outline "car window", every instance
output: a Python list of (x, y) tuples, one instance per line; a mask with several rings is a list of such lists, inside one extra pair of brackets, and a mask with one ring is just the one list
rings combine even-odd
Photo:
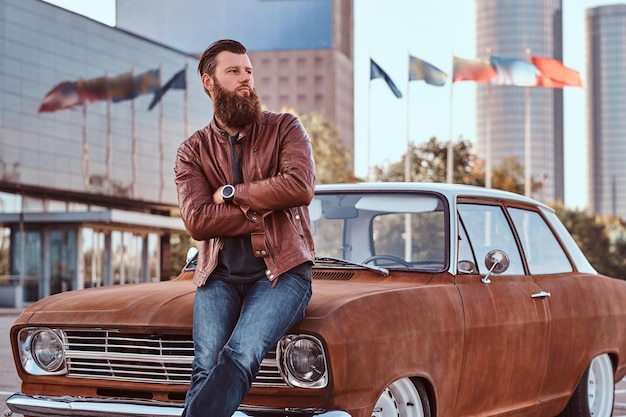
[(458, 249), (458, 260), (457, 265), (462, 273), (478, 273), (477, 265), (478, 265), (470, 243), (469, 238), (462, 222), (459, 222)]
[(504, 213), (501, 207), (497, 206), (464, 203), (458, 205), (459, 215), (464, 225), (478, 263), (477, 268), (482, 275), (487, 272), (484, 261), (487, 254), (492, 250), (498, 249), (504, 251), (508, 256), (510, 260), (510, 267), (501, 275), (521, 275), (525, 273), (519, 250), (512, 231)]
[(448, 225), (444, 202), (441, 197), (433, 194), (407, 193), (382, 194), (378, 193), (338, 193), (336, 194), (317, 194), (309, 206), (309, 210), (316, 251), (316, 256), (341, 258), (351, 262), (366, 263), (375, 266), (424, 269), (430, 271), (446, 269), (448, 252)]
[[(389, 255), (403, 259), (414, 265), (418, 265), (430, 269), (441, 269), (444, 265), (446, 240), (444, 214), (443, 210), (419, 213), (393, 213), (377, 215), (373, 220), (372, 227), (372, 232), (374, 248), (374, 255)], [(382, 261), (379, 265), (383, 265)]]
[(509, 212), (521, 241), (528, 265), (531, 274), (549, 274), (571, 272), (573, 269), (565, 253), (549, 227), (541, 216), (536, 212), (515, 208), (509, 208)]
[(564, 225), (559, 219), (554, 211), (545, 207), (541, 207), (539, 208), (558, 236), (572, 259), (578, 271), (593, 274), (598, 274), (589, 262)]

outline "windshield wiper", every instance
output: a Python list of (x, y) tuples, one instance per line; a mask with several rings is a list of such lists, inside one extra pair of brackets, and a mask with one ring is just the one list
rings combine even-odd
[(389, 276), (389, 270), (385, 268), (376, 266), (368, 265), (361, 263), (354, 262), (339, 258), (331, 257), (316, 257), (315, 260), (316, 262), (337, 263), (345, 265), (355, 266), (370, 270), (376, 271), (384, 276)]

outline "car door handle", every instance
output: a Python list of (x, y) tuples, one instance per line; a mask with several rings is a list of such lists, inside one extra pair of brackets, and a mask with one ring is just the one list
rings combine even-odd
[(531, 295), (531, 298), (547, 298), (551, 296), (550, 292), (544, 291), (542, 290), (541, 292), (535, 293)]

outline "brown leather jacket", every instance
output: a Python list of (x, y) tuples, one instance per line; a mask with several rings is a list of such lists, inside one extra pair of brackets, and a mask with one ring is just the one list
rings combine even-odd
[(231, 152), (228, 134), (217, 126), (214, 119), (203, 129), (196, 132), (179, 146), (174, 170), (181, 215), (187, 230), (194, 239), (202, 242), (194, 278), (195, 285), (202, 286), (216, 265), (218, 252), (222, 245), (220, 238), (234, 236), (250, 236), (255, 256), (263, 257), (267, 267), (266, 276), (272, 282), (283, 273), (305, 262), (314, 260), (314, 248), (307, 205), (313, 199), (316, 176), (310, 140), (300, 122), (294, 115), (287, 113), (275, 113), (265, 111), (258, 122), (241, 132), (239, 138), (242, 147), (241, 166), (244, 182), (235, 185), (235, 196), (232, 204), (213, 204), (213, 193), (222, 185), (233, 184), (234, 178)]

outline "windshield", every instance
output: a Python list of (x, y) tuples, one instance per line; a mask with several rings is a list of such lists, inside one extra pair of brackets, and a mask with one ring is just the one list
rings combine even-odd
[(388, 268), (412, 268), (433, 271), (440, 271), (446, 269), (447, 249), (447, 217), (443, 201), (439, 196), (431, 194), (346, 193), (342, 194), (317, 194), (309, 206), (317, 257), (341, 258), (350, 261)]

